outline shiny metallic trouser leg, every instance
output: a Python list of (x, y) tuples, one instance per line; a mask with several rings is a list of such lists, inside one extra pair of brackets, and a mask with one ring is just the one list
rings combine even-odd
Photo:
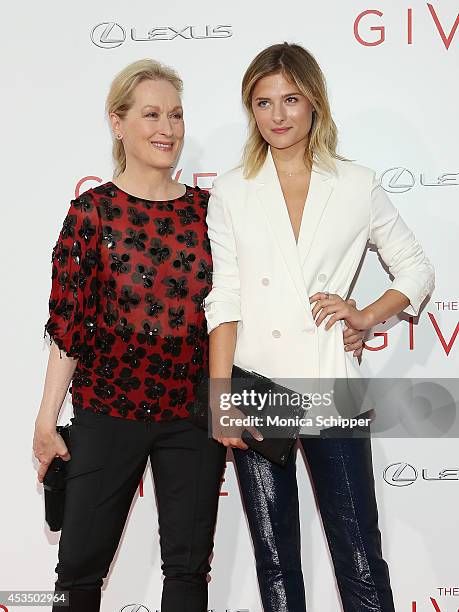
[(255, 553), (257, 573), (263, 607), (266, 612), (306, 612), (303, 577), (301, 568), (299, 515), (295, 459), (293, 451), (286, 466), (282, 467), (272, 463), (254, 451), (233, 449), (245, 509), (250, 528)]
[[(373, 477), (370, 439), (366, 438), (302, 438), (301, 442), (306, 454), (334, 566), (343, 606), (344, 612), (395, 612), (387, 565), (382, 556), (380, 535)], [(301, 569), (296, 478), (293, 453), (285, 469), (273, 464), (253, 451), (234, 450), (241, 488), (254, 546), (260, 590), (265, 612), (305, 612), (304, 589)]]
[(390, 582), (388, 567), (382, 556), (380, 531), (378, 525), (378, 514), (375, 492), (370, 438), (333, 437), (313, 438), (300, 438), (309, 466), (323, 523), (333, 562), (344, 611), (349, 612), (395, 612)]

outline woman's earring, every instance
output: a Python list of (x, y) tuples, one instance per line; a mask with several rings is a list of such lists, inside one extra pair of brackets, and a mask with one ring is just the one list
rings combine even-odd
[(122, 137), (123, 136), (119, 133), (117, 133), (116, 137), (118, 138), (116, 139), (121, 139)]

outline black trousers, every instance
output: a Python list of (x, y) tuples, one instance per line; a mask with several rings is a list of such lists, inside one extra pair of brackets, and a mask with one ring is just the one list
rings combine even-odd
[[(161, 556), (164, 578), (161, 611), (166, 612), (203, 612), (207, 610), (207, 574), (210, 570), (209, 559), (212, 549), (220, 487), (226, 452), (224, 447), (208, 437), (207, 431), (200, 429), (185, 419), (150, 424), (97, 414), (77, 408), (72, 423), (65, 508), (58, 555), (56, 590), (70, 590), (70, 599), (74, 590), (76, 602), (99, 592), (117, 549), (133, 498), (149, 458), (151, 462), (158, 507)], [(70, 601), (70, 610), (81, 612)]]
[[(354, 437), (352, 431), (326, 430), (318, 437), (301, 437), (301, 444), (305, 453), (333, 563), (344, 612), (395, 612), (387, 564), (382, 555), (372, 463), (371, 442), (370, 437)], [(265, 612), (306, 612), (305, 592), (301, 564), (299, 507), (294, 451), (290, 455), (287, 465), (283, 467), (273, 464), (254, 451), (233, 449), (242, 494), (255, 552), (258, 581)]]

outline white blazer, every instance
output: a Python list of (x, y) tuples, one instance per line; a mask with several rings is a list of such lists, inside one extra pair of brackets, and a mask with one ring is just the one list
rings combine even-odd
[(422, 248), (376, 179), (374, 170), (349, 162), (336, 161), (337, 174), (323, 171), (314, 163), (297, 245), (272, 156), (269, 151), (266, 160), (256, 178), (245, 180), (240, 167), (230, 171), (215, 179), (208, 206), (207, 222), (213, 261), (213, 287), (204, 302), (208, 332), (223, 322), (238, 321), (234, 363), (243, 368), (256, 371), (270, 378), (345, 378), (362, 376), (357, 358), (344, 350), (342, 325), (336, 324), (327, 332), (323, 323), (317, 328), (312, 316), (309, 297), (320, 290), (335, 293), (346, 299), (368, 241), (376, 246), (393, 279), (389, 287), (405, 294), (410, 301), (405, 313), (417, 315), (421, 304), (434, 287), (434, 271)]

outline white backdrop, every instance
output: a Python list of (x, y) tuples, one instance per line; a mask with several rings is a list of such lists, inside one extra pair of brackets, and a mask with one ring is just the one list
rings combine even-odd
[[(267, 45), (285, 40), (302, 44), (315, 54), (327, 77), (334, 118), (339, 128), (341, 153), (378, 171), (394, 202), (423, 245), (437, 270), (436, 290), (419, 321), (410, 327), (409, 319), (390, 321), (374, 330), (376, 334), (364, 356), (374, 376), (449, 377), (458, 375), (458, 307), (457, 261), (459, 176), (457, 110), (458, 106), (459, 8), (458, 2), (407, 0), (389, 3), (378, 0), (260, 2), (235, 0), (225, 4), (208, 0), (159, 3), (110, 1), (67, 3), (50, 0), (46, 3), (6, 3), (3, 9), (2, 58), (3, 109), (1, 123), (4, 177), (2, 183), (2, 294), (3, 380), (1, 466), (2, 479), (0, 589), (52, 590), (59, 537), (45, 527), (42, 486), (37, 482), (32, 447), (33, 424), (40, 401), (49, 346), (42, 338), (50, 287), (50, 255), (72, 196), (111, 177), (110, 136), (103, 106), (111, 79), (126, 63), (149, 56), (174, 66), (185, 80), (186, 145), (179, 164), (182, 182), (209, 187), (214, 176), (237, 164), (246, 130), (239, 92), (242, 74), (252, 57)], [(384, 553), (390, 567), (397, 612), (455, 612), (459, 607), (457, 499), (459, 486), (457, 440), (377, 440), (373, 441), (374, 466)], [(156, 510), (150, 468), (146, 469), (143, 490), (136, 496), (120, 547), (103, 590), (103, 612), (153, 612), (159, 608), (161, 582)], [(261, 611), (251, 546), (230, 456), (220, 501), (209, 605), (215, 612)], [(336, 612), (340, 607), (329, 557), (303, 460), (298, 456), (304, 569), (309, 611)], [(368, 253), (353, 296), (363, 305), (382, 292), (389, 282), (374, 253)], [(405, 462), (417, 469), (418, 477), (411, 485), (399, 487), (384, 470), (388, 465)], [(59, 420), (65, 423), (73, 412), (67, 402)], [(438, 476), (446, 468), (453, 470), (448, 479)]]

